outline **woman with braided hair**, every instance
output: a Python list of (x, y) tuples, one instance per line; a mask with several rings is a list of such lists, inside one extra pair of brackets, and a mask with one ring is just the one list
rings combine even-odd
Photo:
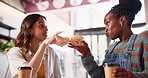
[(103, 64), (108, 63), (116, 63), (120, 64), (120, 68), (113, 70), (112, 74), (112, 78), (148, 78), (148, 31), (145, 31), (139, 34), (133, 34), (131, 27), (132, 23), (135, 18), (135, 16), (141, 9), (141, 2), (138, 0), (119, 0), (119, 4), (116, 5), (112, 7), (110, 11), (108, 12), (104, 18), (104, 23), (106, 26), (106, 30), (105, 28), (106, 34), (106, 36), (113, 40), (119, 38), (120, 41), (118, 41), (114, 43), (105, 51), (106, 53), (105, 58), (102, 65), (100, 66), (99, 67), (95, 61), (94, 62), (94, 57), (93, 57), (87, 44), (84, 40), (84, 45), (82, 46), (75, 46), (70, 44), (69, 47), (73, 48), (77, 50), (82, 54), (81, 59), (82, 57), (82, 62), (85, 68), (89, 74), (92, 78), (105, 78)]

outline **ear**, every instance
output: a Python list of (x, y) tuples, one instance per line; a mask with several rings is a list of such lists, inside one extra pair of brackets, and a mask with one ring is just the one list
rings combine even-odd
[(32, 34), (32, 29), (29, 29), (29, 34)]
[(120, 23), (121, 21), (123, 24), (126, 19), (126, 17), (125, 16), (121, 16), (119, 19)]
[(124, 26), (124, 21), (125, 23), (126, 17), (124, 16), (122, 16), (119, 18), (119, 22), (121, 26)]

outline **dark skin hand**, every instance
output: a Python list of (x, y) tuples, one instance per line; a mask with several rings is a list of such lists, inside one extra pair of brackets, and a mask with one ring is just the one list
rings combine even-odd
[[(83, 46), (75, 46), (70, 43), (69, 43), (68, 47), (73, 48), (80, 52), (82, 55), (82, 57), (84, 57), (88, 55), (89, 53), (90, 55), (90, 50), (87, 43), (84, 41), (83, 42)], [(128, 73), (126, 69), (122, 68), (118, 68), (114, 70), (112, 74), (112, 78), (128, 78)]]
[(88, 54), (90, 54), (90, 50), (87, 43), (85, 41), (81, 41), (83, 42), (83, 45), (81, 46), (75, 46), (70, 43), (69, 43), (68, 47), (73, 48), (80, 52), (82, 55), (82, 57), (84, 57)]
[(128, 71), (126, 69), (122, 68), (118, 68), (114, 70), (112, 74), (112, 78), (128, 78)]

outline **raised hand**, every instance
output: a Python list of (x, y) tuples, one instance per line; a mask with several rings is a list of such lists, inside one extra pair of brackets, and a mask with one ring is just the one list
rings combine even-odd
[(82, 57), (84, 57), (88, 54), (90, 54), (90, 50), (87, 43), (85, 41), (81, 41), (83, 42), (83, 45), (81, 46), (75, 46), (70, 43), (69, 43), (68, 47), (73, 48), (80, 52), (82, 55)]
[(61, 37), (58, 35), (62, 33), (62, 31), (61, 31), (59, 32), (58, 32), (54, 35), (50, 37), (45, 39), (42, 43), (47, 44), (45, 45), (51, 44), (55, 44), (56, 43), (56, 39)]

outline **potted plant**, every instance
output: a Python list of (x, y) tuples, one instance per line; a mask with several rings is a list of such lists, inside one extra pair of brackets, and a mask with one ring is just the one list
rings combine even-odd
[(0, 49), (2, 53), (3, 51), (5, 55), (9, 50), (11, 48), (14, 46), (14, 40), (12, 40), (3, 44), (0, 44)]
[[(0, 45), (0, 52), (2, 53), (1, 56), (1, 60), (2, 58), (4, 62), (0, 65), (3, 66), (1, 68), (2, 70), (0, 72), (2, 73), (3, 71), (3, 74), (1, 76), (4, 78), (8, 78), (6, 77), (10, 76), (9, 67), (9, 63), (8, 63), (6, 55), (10, 48), (12, 48), (14, 45), (14, 40), (11, 40), (11, 41), (1, 44)], [(8, 64), (7, 66), (5, 65)]]

